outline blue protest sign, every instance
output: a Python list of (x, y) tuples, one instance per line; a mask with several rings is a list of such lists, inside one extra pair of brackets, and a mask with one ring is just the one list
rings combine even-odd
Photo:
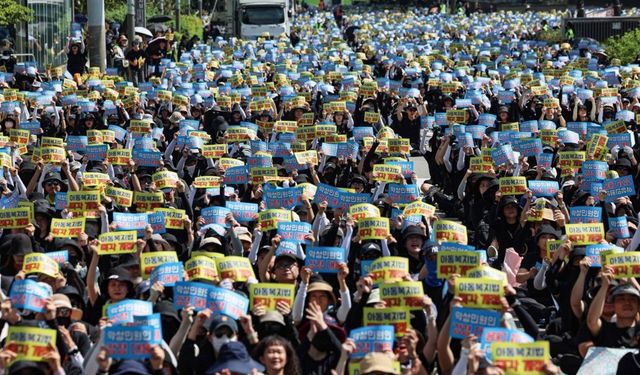
[(609, 217), (608, 220), (609, 225), (609, 229), (612, 233), (616, 239), (622, 239), (629, 238), (630, 236), (628, 224), (626, 216), (622, 216), (618, 217)]
[(250, 169), (254, 167), (273, 167), (272, 157), (268, 156), (252, 156), (248, 158), (247, 159), (247, 165)]
[(109, 148), (109, 146), (105, 144), (100, 145), (87, 145), (85, 153), (89, 161), (103, 161), (106, 159), (106, 155)]
[(586, 245), (586, 251), (585, 256), (591, 259), (591, 267), (602, 267), (602, 260), (601, 253), (605, 251), (611, 251), (615, 253), (621, 253), (625, 250), (621, 248), (614, 245), (608, 244), (594, 244), (592, 245)]
[(406, 178), (411, 176), (414, 172), (414, 162), (412, 161), (388, 161), (390, 162), (385, 162), (385, 164), (390, 165), (396, 165), (401, 167), (402, 171), (402, 175)]
[(233, 319), (239, 319), (247, 313), (249, 306), (249, 299), (240, 294), (224, 288), (213, 287), (215, 288), (208, 290), (207, 301), (207, 305), (214, 314), (222, 314), (230, 317)]
[(535, 156), (542, 153), (543, 146), (540, 138), (522, 138), (516, 140), (513, 144), (513, 150), (520, 152), (522, 156), (528, 157)]
[(57, 262), (60, 266), (64, 266), (65, 264), (69, 262), (69, 257), (68, 250), (58, 250), (60, 251), (46, 252), (45, 255)]
[(344, 209), (348, 209), (352, 205), (362, 203), (366, 203), (370, 202), (371, 198), (370, 194), (366, 193), (358, 193), (339, 190), (339, 201), (340, 206)]
[(623, 147), (627, 146), (631, 147), (632, 143), (631, 142), (631, 134), (627, 132), (623, 133), (613, 134), (608, 134), (607, 145), (608, 148), (610, 149), (616, 146)]
[(323, 201), (327, 201), (328, 207), (333, 208), (340, 206), (340, 190), (333, 186), (321, 183), (319, 183), (314, 198), (314, 202), (318, 204), (322, 203)]
[(492, 126), (494, 125), (497, 118), (497, 116), (492, 114), (487, 113), (483, 113), (481, 114), (480, 114), (478, 123), (481, 125), (488, 126)]
[(174, 284), (174, 306), (179, 310), (185, 308), (183, 307), (192, 306), (197, 311), (206, 309), (208, 307), (207, 300), (210, 291), (214, 289), (216, 286), (197, 282), (181, 281)]
[(528, 121), (524, 121), (520, 123), (519, 127), (520, 131), (525, 132), (537, 133), (539, 131), (538, 126), (538, 120), (532, 120)]
[(127, 131), (124, 129), (118, 126), (114, 125), (109, 125), (108, 130), (112, 131), (115, 133), (115, 137), (119, 142), (123, 140), (126, 136), (127, 135)]
[(31, 135), (37, 135), (41, 133), (42, 131), (40, 122), (36, 120), (37, 121), (28, 121), (20, 122), (19, 128), (25, 130), (29, 130)]
[(151, 285), (153, 285), (157, 282), (162, 282), (165, 287), (173, 287), (177, 281), (183, 281), (183, 266), (181, 262), (169, 262), (171, 263), (166, 263), (156, 266), (151, 273), (150, 278)]
[(636, 195), (635, 187), (632, 174), (625, 176), (613, 179), (607, 179), (604, 181), (603, 188), (607, 193), (607, 197), (606, 201), (609, 202), (613, 201), (618, 198), (627, 196), (632, 197)]
[(553, 197), (559, 190), (559, 185), (557, 181), (535, 180), (528, 181), (528, 186), (529, 190), (531, 190), (533, 195), (537, 197)]
[(45, 312), (45, 306), (52, 293), (51, 287), (43, 283), (28, 279), (22, 280), (15, 280), (11, 286), (9, 297), (11, 301), (11, 306), (16, 309), (34, 311), (32, 312), (41, 313)]
[(497, 311), (477, 309), (461, 307), (455, 306), (452, 311), (451, 316), (450, 329), (449, 333), (452, 338), (463, 339), (470, 335), (474, 335), (481, 338), (484, 328), (495, 327), (500, 327), (501, 313)]
[(312, 226), (310, 223), (300, 222), (278, 222), (277, 227), (277, 234), (281, 236), (283, 240), (296, 243), (302, 243), (306, 242), (305, 236), (309, 235), (312, 231)]
[(492, 342), (501, 342), (524, 343), (531, 343), (535, 341), (534, 338), (524, 332), (517, 329), (510, 329), (499, 327), (497, 328), (486, 328), (483, 330), (480, 342), (481, 348), (485, 353), (485, 355), (489, 361), (491, 353), (490, 347)]
[(582, 166), (583, 178), (587, 181), (591, 181), (604, 180), (606, 177), (606, 173), (609, 167), (607, 163), (602, 161), (595, 161), (591, 160), (589, 161), (585, 161)]
[[(166, 232), (166, 225), (165, 216), (164, 212), (156, 212), (152, 213), (147, 213), (149, 225), (153, 228), (154, 233), (162, 234)], [(138, 236), (144, 236), (144, 231), (138, 230)]]
[(226, 220), (226, 216), (232, 211), (226, 207), (212, 206), (208, 207), (202, 209), (200, 214), (204, 219), (206, 224), (217, 224), (226, 228), (230, 227)]
[(292, 187), (290, 188), (281, 188), (273, 189), (275, 188), (264, 189), (263, 195), (264, 199), (267, 209), (278, 209), (282, 208), (287, 209), (292, 209), (299, 202), (300, 196), (304, 193), (304, 189), (299, 187)]
[(355, 349), (351, 354), (351, 358), (363, 358), (367, 353), (374, 352), (384, 352), (393, 350), (394, 334), (394, 327), (390, 325), (381, 325), (379, 326), (371, 326), (354, 329), (350, 332), (349, 337), (355, 342)]
[(542, 167), (543, 168), (551, 168), (551, 165), (553, 160), (554, 154), (552, 153), (543, 153), (536, 156), (537, 161), (538, 165)]
[(114, 212), (113, 217), (112, 224), (116, 225), (116, 230), (137, 230), (140, 237), (141, 230), (144, 235), (144, 230), (147, 224), (149, 224), (148, 217), (147, 213), (141, 213), (139, 214)]
[(75, 136), (69, 135), (71, 136), (67, 136), (66, 142), (66, 146), (67, 150), (76, 151), (74, 152), (84, 153), (86, 150), (87, 145), (88, 147), (88, 137), (86, 136)]
[(56, 192), (55, 197), (55, 208), (57, 211), (61, 211), (65, 209), (67, 204), (67, 192)]
[(556, 126), (555, 122), (547, 120), (541, 120), (538, 122), (538, 126), (539, 130), (552, 129), (556, 129), (557, 126)]
[(162, 158), (162, 155), (160, 151), (139, 149), (134, 148), (132, 152), (132, 158), (139, 166), (146, 167), (160, 167)]
[(136, 326), (150, 326), (154, 328), (154, 339), (158, 340), (162, 340), (162, 328), (161, 313), (154, 313), (154, 314), (143, 316), (134, 316), (134, 322), (127, 325)]
[(364, 139), (366, 137), (373, 137), (374, 135), (374, 130), (372, 127), (366, 126), (358, 126), (353, 128), (353, 136), (356, 141), (360, 141)]
[(407, 204), (413, 202), (418, 199), (419, 195), (418, 188), (416, 184), (389, 184), (388, 187), (389, 196), (393, 203), (402, 204)]
[(152, 346), (161, 344), (162, 340), (156, 333), (156, 328), (144, 325), (136, 326), (131, 326), (115, 325), (105, 328), (104, 337), (104, 345), (109, 353), (109, 356), (115, 359), (125, 359), (136, 360), (149, 358)]
[(602, 207), (582, 206), (575, 206), (570, 208), (570, 224), (579, 223), (597, 223), (601, 222), (602, 218)]
[(238, 222), (243, 223), (254, 221), (258, 219), (258, 204), (252, 203), (239, 202), (231, 201), (227, 201), (225, 205), (233, 213), (234, 217)]
[(128, 299), (120, 302), (110, 304), (106, 306), (106, 316), (108, 320), (117, 324), (124, 323), (129, 323), (134, 321), (134, 316), (143, 316), (153, 314), (153, 305), (151, 302), (139, 300)]
[(249, 177), (249, 172), (247, 166), (237, 166), (233, 167), (227, 168), (224, 174), (224, 183), (234, 185), (240, 185), (248, 183)]
[(473, 139), (482, 140), (486, 130), (486, 126), (480, 125), (467, 125), (465, 131), (471, 134)]
[(491, 151), (491, 155), (496, 166), (501, 166), (499, 165), (506, 164), (512, 160), (513, 151), (511, 145), (506, 144), (500, 146), (496, 148)]
[(321, 273), (337, 273), (340, 263), (346, 262), (346, 254), (344, 248), (338, 247), (307, 247), (306, 252), (305, 265), (311, 268), (313, 271)]

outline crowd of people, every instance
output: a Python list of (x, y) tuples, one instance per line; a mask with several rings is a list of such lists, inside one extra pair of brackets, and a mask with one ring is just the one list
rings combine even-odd
[[(117, 38), (119, 59), (128, 62), (128, 73), (108, 74), (88, 67), (82, 38), (69, 39), (69, 70), (38, 71), (34, 65), (17, 63), (0, 79), (0, 263), (1, 333), (0, 368), (4, 374), (270, 374), (533, 374), (636, 373), (640, 367), (640, 289), (635, 277), (640, 276), (637, 123), (640, 112), (640, 66), (610, 59), (592, 39), (550, 44), (537, 38), (544, 28), (560, 25), (562, 13), (540, 12), (449, 15), (416, 8), (408, 11), (343, 8), (338, 10), (297, 14), (295, 43), (286, 35), (261, 37), (254, 41), (218, 38), (193, 43), (175, 56), (142, 52), (143, 39)], [(152, 60), (146, 72), (131, 74), (140, 58)], [(415, 168), (424, 157), (429, 171)], [(166, 43), (166, 36), (154, 35), (155, 43)]]

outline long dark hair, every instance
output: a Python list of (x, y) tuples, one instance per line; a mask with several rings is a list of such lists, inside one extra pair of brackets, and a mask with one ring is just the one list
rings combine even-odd
[(268, 348), (272, 346), (282, 346), (285, 350), (287, 357), (284, 373), (288, 375), (303, 375), (298, 357), (289, 340), (277, 335), (270, 335), (260, 341), (254, 351), (254, 358), (260, 359), (265, 353)]

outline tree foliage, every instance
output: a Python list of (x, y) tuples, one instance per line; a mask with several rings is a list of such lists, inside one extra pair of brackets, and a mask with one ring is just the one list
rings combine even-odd
[(628, 64), (634, 62), (639, 52), (640, 42), (640, 29), (635, 29), (620, 36), (615, 36), (610, 38), (604, 42), (604, 47), (607, 54), (610, 58), (619, 58), (622, 64)]
[(27, 22), (31, 20), (32, 14), (32, 10), (29, 8), (19, 4), (13, 0), (0, 0), (0, 25), (15, 25), (23, 22)]

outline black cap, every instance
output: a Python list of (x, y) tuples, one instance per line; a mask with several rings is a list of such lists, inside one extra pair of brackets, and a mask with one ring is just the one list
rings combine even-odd
[(416, 225), (411, 225), (406, 228), (402, 233), (402, 242), (406, 241), (410, 236), (418, 236), (424, 240), (427, 238), (423, 232), (421, 228)]
[(547, 234), (552, 235), (554, 236), (556, 240), (561, 237), (561, 233), (552, 226), (547, 224), (543, 224), (540, 228), (536, 235), (536, 243), (540, 236)]
[(216, 316), (213, 318), (209, 327), (209, 332), (213, 332), (219, 328), (225, 326), (231, 329), (234, 333), (238, 333), (238, 326), (235, 320), (228, 316), (222, 314)]
[(0, 254), (7, 255), (23, 255), (28, 254), (33, 252), (33, 248), (32, 243), (30, 237), (25, 234), (21, 233), (12, 234), (5, 236), (3, 240), (4, 240), (0, 246)]

